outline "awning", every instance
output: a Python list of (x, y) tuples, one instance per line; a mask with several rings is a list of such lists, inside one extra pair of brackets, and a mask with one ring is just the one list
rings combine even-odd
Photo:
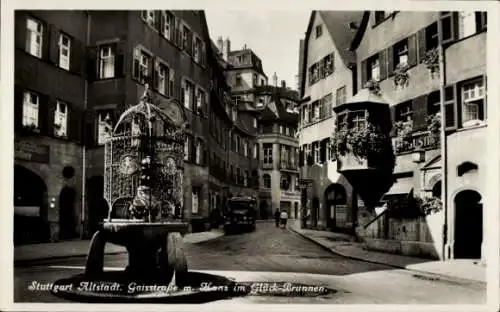
[(401, 178), (403, 179), (398, 179), (392, 186), (386, 194), (382, 196), (382, 201), (387, 201), (389, 198), (394, 197), (405, 197), (409, 196), (413, 189), (413, 179), (411, 178)]

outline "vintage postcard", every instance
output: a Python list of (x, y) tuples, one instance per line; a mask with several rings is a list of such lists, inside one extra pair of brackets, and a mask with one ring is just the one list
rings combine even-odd
[(198, 310), (201, 303), (212, 309), (312, 309), (371, 309), (409, 309), (498, 310), (498, 184), (499, 176), (498, 131), (498, 3), (491, 1), (416, 1), (384, 2), (356, 1), (346, 4), (253, 1), (242, 5), (228, 1), (110, 2), (2, 1), (2, 115), (5, 181), (3, 219), (6, 277), (2, 307), (6, 310), (109, 310), (180, 309), (179, 303)]

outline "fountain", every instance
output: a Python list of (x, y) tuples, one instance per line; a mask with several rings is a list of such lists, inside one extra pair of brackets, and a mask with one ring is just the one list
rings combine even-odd
[[(147, 84), (145, 91), (138, 104), (126, 110), (112, 128), (108, 119), (108, 137), (105, 147), (104, 197), (110, 208), (108, 215), (92, 238), (84, 273), (70, 278), (57, 281), (52, 291), (54, 295), (70, 300), (88, 302), (201, 302), (229, 296), (234, 282), (221, 276), (188, 271), (186, 256), (183, 245), (183, 235), (188, 232), (188, 223), (183, 214), (183, 169), (186, 120), (183, 109), (178, 103), (172, 100), (162, 109), (152, 104), (150, 92)], [(128, 254), (128, 266), (122, 271), (104, 271), (104, 256), (105, 246), (108, 242), (126, 247)]]

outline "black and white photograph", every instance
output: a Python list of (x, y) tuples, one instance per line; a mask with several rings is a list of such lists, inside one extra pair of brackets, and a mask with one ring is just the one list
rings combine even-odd
[(102, 9), (97, 1), (56, 6), (56, 2), (41, 3), (2, 1), (2, 116), (5, 180), (4, 229), (5, 252), (13, 256), (3, 265), (11, 269), (12, 280), (6, 279), (8, 302), (2, 302), (3, 311), (51, 310), (56, 302), (68, 310), (108, 309), (118, 304), (139, 311), (149, 303), (167, 311), (180, 304), (202, 304), (230, 311), (249, 304), (251, 310), (277, 306), (334, 309), (357, 305), (405, 305), (416, 307), (456, 305), (454, 310), (498, 311), (498, 284), (498, 188), (499, 172), (498, 135), (492, 139), (492, 127), (498, 127), (498, 89), (498, 28), (499, 3), (492, 1), (417, 1), (385, 2), (380, 7), (368, 1), (355, 1), (351, 6), (292, 2), (237, 4), (162, 2), (113, 3)]

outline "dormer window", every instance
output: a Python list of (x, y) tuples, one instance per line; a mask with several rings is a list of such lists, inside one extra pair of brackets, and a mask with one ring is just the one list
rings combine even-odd
[(317, 25), (315, 29), (316, 31), (316, 38), (319, 38), (322, 34), (322, 25)]

